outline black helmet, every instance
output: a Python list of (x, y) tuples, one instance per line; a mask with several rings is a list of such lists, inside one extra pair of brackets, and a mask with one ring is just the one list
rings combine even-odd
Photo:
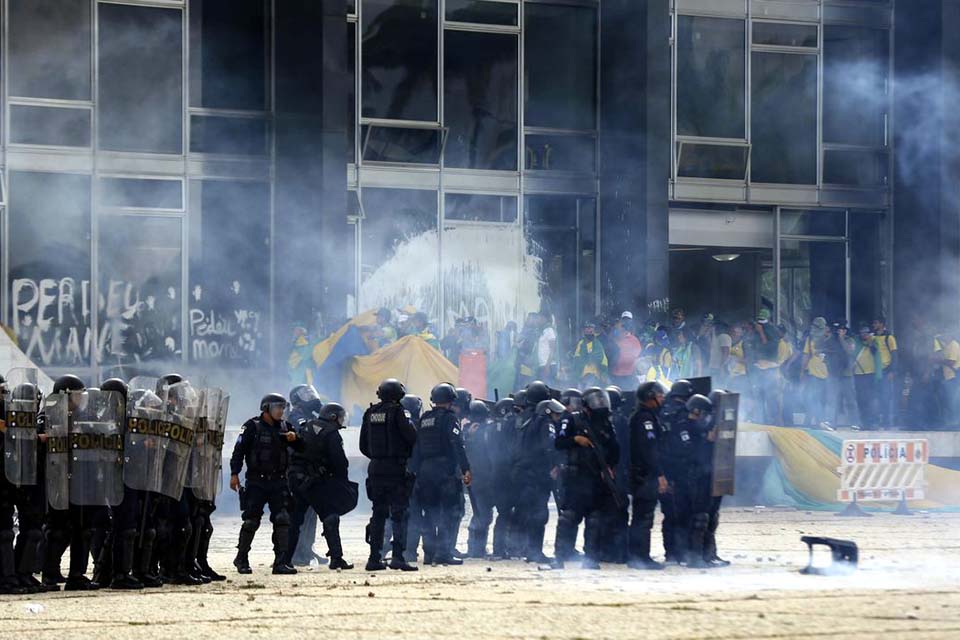
[(419, 420), (422, 410), (423, 403), (420, 397), (415, 395), (411, 395), (407, 394), (400, 401), (401, 406), (409, 413), (412, 419), (416, 421)]
[(11, 399), (21, 401), (36, 402), (39, 398), (39, 391), (36, 385), (27, 381), (16, 386), (11, 393)]
[(431, 390), (430, 401), (434, 404), (451, 404), (457, 401), (457, 392), (451, 383), (442, 383), (437, 385)]
[(562, 391), (560, 398), (560, 402), (573, 411), (578, 411), (582, 408), (583, 404), (582, 400), (583, 396), (579, 389), (572, 388)]
[(637, 401), (642, 404), (647, 401), (656, 399), (657, 395), (666, 395), (667, 390), (663, 384), (658, 381), (650, 381), (640, 385), (636, 392)]
[(550, 388), (540, 380), (529, 383), (526, 387), (526, 402), (532, 405), (537, 405), (542, 401), (550, 399)]
[(610, 398), (611, 405), (611, 409), (615, 411), (621, 407), (623, 402), (623, 394), (621, 388), (615, 385), (611, 385), (606, 388), (606, 390)]
[(536, 407), (535, 412), (538, 415), (561, 414), (565, 411), (565, 407), (558, 401), (554, 399), (548, 399), (539, 402)]
[(586, 408), (592, 411), (605, 410), (611, 410), (611, 404), (610, 397), (607, 391), (598, 387), (592, 387), (587, 389), (583, 393), (583, 401)]
[(695, 394), (688, 399), (686, 403), (686, 409), (690, 412), (698, 411), (702, 414), (711, 414), (713, 409), (713, 404), (709, 398), (700, 394)]
[(498, 401), (494, 407), (493, 413), (498, 418), (502, 419), (513, 412), (515, 405), (514, 399), (510, 398), (505, 398)]
[(261, 399), (260, 406), (260, 411), (268, 411), (270, 406), (279, 404), (284, 406), (286, 408), (287, 404), (287, 400), (282, 394), (276, 393), (268, 393)]
[(112, 391), (120, 393), (125, 402), (127, 398), (128, 388), (125, 382), (118, 378), (111, 378), (104, 381), (101, 385), (101, 391)]
[(527, 392), (524, 390), (519, 390), (514, 395), (514, 408), (522, 410), (526, 407), (528, 403), (527, 396)]
[(672, 384), (669, 394), (672, 396), (684, 399), (689, 399), (694, 393), (693, 385), (687, 380), (681, 379)]
[(481, 422), (490, 417), (490, 411), (488, 407), (484, 402), (477, 400), (470, 401), (469, 410), (469, 415), (470, 419), (476, 422)]
[(157, 382), (156, 391), (157, 395), (163, 395), (163, 392), (170, 386), (183, 382), (184, 378), (180, 374), (174, 373), (169, 373), (159, 378)]
[(290, 404), (294, 407), (299, 407), (313, 400), (320, 400), (319, 394), (312, 385), (300, 384), (291, 389), (289, 396)]
[(404, 397), (406, 393), (404, 385), (396, 379), (390, 378), (381, 382), (377, 390), (377, 395), (379, 399), (385, 402), (398, 402)]
[(321, 407), (318, 418), (336, 423), (341, 426), (345, 426), (346, 418), (346, 411), (344, 407), (338, 403), (334, 402), (329, 402)]
[(720, 389), (712, 389), (708, 397), (714, 407), (718, 405), (720, 401), (720, 397), (727, 394), (727, 391)]
[(457, 388), (455, 389), (457, 397), (455, 403), (462, 413), (466, 413), (470, 410), (470, 405), (473, 400), (472, 392), (464, 388)]
[(83, 391), (85, 386), (81, 379), (75, 375), (71, 374), (67, 374), (62, 376), (61, 376), (54, 382), (53, 393), (59, 393), (69, 391)]

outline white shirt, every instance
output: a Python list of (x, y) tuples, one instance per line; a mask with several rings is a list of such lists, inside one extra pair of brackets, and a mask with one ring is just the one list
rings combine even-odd
[(553, 346), (556, 343), (557, 335), (553, 327), (548, 326), (542, 332), (538, 340), (538, 362), (540, 367), (545, 367), (552, 364)]

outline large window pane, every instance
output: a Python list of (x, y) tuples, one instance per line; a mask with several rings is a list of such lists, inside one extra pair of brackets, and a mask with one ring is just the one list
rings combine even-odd
[(756, 52), (752, 56), (752, 141), (751, 172), (753, 182), (795, 184), (816, 184), (817, 177), (817, 56)]
[(42, 366), (87, 366), (90, 361), (90, 345), (96, 343), (90, 332), (90, 313), (94, 306), (90, 294), (91, 245), (90, 176), (12, 171), (10, 177), (9, 232), (16, 241), (9, 243), (9, 283), (10, 317), (19, 345), (34, 362)]
[(361, 139), (363, 160), (369, 162), (385, 162), (427, 164), (434, 165), (439, 164), (442, 138), (440, 129), (402, 128), (378, 126), (363, 126), (361, 130)]
[(188, 357), (191, 362), (241, 366), (262, 364), (266, 351), (269, 287), (270, 225), (269, 221), (270, 187), (264, 183), (217, 180), (191, 181), (192, 202), (199, 202), (199, 209), (190, 211), (190, 280), (188, 296)]
[(192, 52), (190, 63), (191, 86), (190, 99), (191, 106), (197, 107), (254, 110), (264, 110), (266, 106), (265, 66), (266, 48), (265, 27), (266, 19), (264, 0), (190, 0), (190, 32)]
[(180, 10), (104, 3), (99, 6), (99, 141), (101, 148), (114, 151), (176, 153), (182, 153), (182, 27)]
[(824, 63), (823, 132), (824, 141), (878, 147), (884, 145), (884, 115), (888, 109), (887, 79), (889, 74), (888, 31), (842, 26), (826, 26), (824, 33)]
[(100, 295), (105, 304), (99, 316), (100, 330), (107, 334), (102, 362), (109, 365), (179, 358), (181, 350), (182, 303), (181, 280), (181, 222), (179, 218), (136, 215), (109, 215), (99, 219), (99, 269)]
[(747, 146), (697, 144), (685, 142), (680, 146), (677, 175), (683, 177), (741, 180), (745, 179), (748, 150)]
[(13, 96), (82, 100), (91, 100), (91, 4), (89, 0), (12, 0), (8, 3), (9, 17), (9, 94)]
[(590, 8), (570, 6), (539, 4), (525, 4), (525, 125), (566, 129), (594, 129), (596, 125), (596, 11)]
[(437, 121), (438, 8), (436, 0), (362, 0), (362, 113), (363, 117), (431, 121)]
[(677, 42), (677, 130), (680, 135), (734, 138), (745, 138), (745, 22), (740, 20), (679, 16)]
[(40, 106), (10, 105), (10, 142), (14, 144), (67, 146), (76, 147), (90, 147), (92, 134), (91, 108), (63, 108)]
[(360, 308), (371, 308), (383, 306), (390, 308), (412, 307), (427, 314), (430, 319), (437, 319), (439, 249), (437, 219), (437, 194), (432, 191), (393, 189), (366, 189), (361, 192), (365, 217), (362, 221), (361, 234), (361, 277)]
[(445, 152), (445, 166), (459, 168), (513, 170), (517, 169), (517, 106), (518, 36), (458, 31), (445, 31), (445, 124), (450, 130)]
[(888, 156), (884, 153), (866, 150), (824, 150), (823, 184), (866, 187), (887, 185), (888, 181)]
[(193, 115), (190, 120), (191, 126), (190, 151), (196, 153), (239, 155), (268, 155), (268, 122), (261, 118), (214, 116), (203, 116)]
[(517, 221), (517, 198), (512, 196), (483, 195), (447, 193), (444, 198), (445, 205), (444, 216), (445, 220), (454, 220), (480, 222), (513, 223)]
[(100, 193), (100, 205), (108, 207), (151, 209), (184, 210), (182, 189), (183, 183), (179, 180), (171, 180), (107, 177), (99, 179)]
[(581, 135), (560, 133), (556, 134), (534, 134), (528, 133), (525, 137), (525, 167), (529, 170), (538, 170), (592, 173), (596, 171), (596, 139), (591, 135)]
[(513, 3), (478, 0), (445, 0), (445, 17), (448, 21), (472, 23), (478, 23), (514, 26), (518, 24), (518, 5)]
[(818, 26), (811, 24), (802, 24), (767, 22), (754, 21), (752, 28), (752, 44), (761, 45), (816, 48), (818, 44)]

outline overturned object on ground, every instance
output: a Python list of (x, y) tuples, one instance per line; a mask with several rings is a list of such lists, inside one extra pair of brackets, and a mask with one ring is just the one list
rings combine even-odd
[[(800, 540), (807, 544), (809, 555), (808, 566), (801, 570), (801, 573), (808, 575), (834, 575), (851, 573), (857, 569), (859, 554), (856, 542), (826, 537), (804, 536)], [(827, 567), (816, 567), (813, 563), (814, 545), (822, 545), (830, 548), (832, 560), (832, 564)]]

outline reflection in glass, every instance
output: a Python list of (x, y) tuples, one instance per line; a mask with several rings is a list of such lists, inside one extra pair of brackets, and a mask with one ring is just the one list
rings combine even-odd
[(846, 251), (844, 242), (815, 242), (784, 240), (781, 244), (781, 285), (780, 310), (781, 318), (789, 326), (806, 329), (814, 317), (822, 316), (829, 322), (844, 320), (846, 315), (846, 280), (845, 275)]
[(524, 4), (525, 18), (525, 124), (529, 126), (582, 130), (593, 130), (596, 126), (597, 33), (596, 12), (593, 8), (561, 5), (535, 4)]
[(182, 153), (182, 127), (183, 94), (181, 61), (182, 47), (181, 10), (105, 3), (98, 6), (99, 22), (99, 143), (101, 148), (114, 151), (172, 153)]
[(445, 202), (444, 219), (449, 220), (513, 223), (517, 221), (517, 201), (515, 196), (504, 196), (448, 193), (444, 197)]
[(546, 135), (540, 134), (526, 134), (525, 139), (525, 165), (527, 170), (544, 170), (592, 173), (596, 171), (596, 139), (592, 136), (561, 134)]
[(843, 210), (817, 210), (802, 211), (792, 210), (782, 210), (781, 215), (781, 235), (809, 235), (843, 237), (846, 232), (846, 219)]
[(683, 177), (740, 180), (745, 180), (748, 151), (748, 147), (743, 146), (698, 144), (683, 142), (680, 146), (677, 175)]
[(447, 30), (445, 34), (445, 70), (444, 121), (450, 132), (445, 150), (445, 165), (450, 167), (480, 169), (515, 170), (517, 166), (517, 106), (518, 36)]
[(228, 155), (266, 155), (268, 151), (268, 124), (266, 119), (235, 117), (190, 115), (191, 126), (190, 149), (192, 153), (202, 153)]
[(266, 106), (266, 8), (263, 0), (191, 0), (189, 13), (191, 42), (193, 46), (190, 61), (190, 104), (195, 107), (247, 110), (264, 110)]
[(9, 20), (9, 95), (26, 97), (83, 100), (91, 100), (91, 16), (89, 0), (10, 0), (8, 4)]
[(170, 217), (153, 217), (138, 215), (112, 215), (100, 217), (99, 273), (100, 295), (106, 304), (99, 318), (102, 331), (108, 334), (102, 361), (111, 364), (173, 359), (180, 355), (182, 297), (181, 292), (181, 219)]
[(745, 138), (745, 22), (741, 20), (680, 16), (678, 20), (677, 51), (677, 130), (679, 135), (733, 138)]
[(880, 30), (842, 26), (826, 26), (824, 32), (823, 75), (823, 137), (825, 142), (839, 143), (878, 147), (885, 145), (884, 116), (890, 106), (887, 85), (889, 70), (889, 32)]
[(17, 240), (9, 245), (9, 316), (20, 347), (39, 366), (89, 365), (89, 345), (96, 342), (89, 333), (91, 301), (89, 294), (91, 263), (91, 243), (90, 176), (13, 171), (9, 175), (9, 235)]
[(437, 165), (440, 161), (442, 132), (437, 129), (406, 128), (366, 125), (361, 128), (361, 143), (363, 147), (363, 161), (371, 162), (411, 163)]
[(477, 0), (446, 0), (445, 7), (447, 21), (515, 26), (518, 24), (518, 5), (513, 3)]
[(438, 13), (436, 0), (363, 0), (362, 21), (362, 113), (363, 117), (426, 121), (437, 122), (437, 82), (438, 40), (437, 27)]
[(888, 157), (885, 153), (881, 153), (868, 150), (824, 150), (823, 183), (828, 184), (862, 187), (880, 186), (888, 184)]
[(761, 45), (783, 46), (817, 48), (818, 30), (817, 25), (753, 21), (752, 27), (752, 39), (754, 44)]
[(817, 56), (762, 52), (753, 52), (752, 57), (751, 119), (752, 133), (751, 173), (753, 183), (816, 184), (817, 178)]
[(72, 146), (73, 147), (90, 147), (92, 134), (91, 108), (65, 108), (19, 105), (10, 105), (10, 142), (14, 144)]

